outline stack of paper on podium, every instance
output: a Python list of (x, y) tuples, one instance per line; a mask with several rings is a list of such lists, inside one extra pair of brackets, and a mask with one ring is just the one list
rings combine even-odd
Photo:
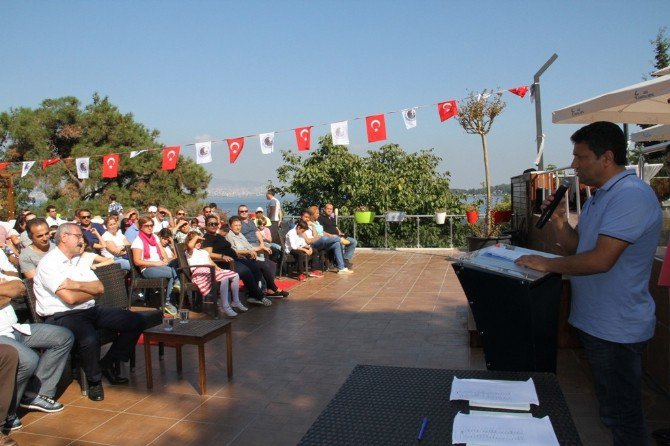
[(532, 377), (526, 381), (491, 380), (473, 379), (461, 379), (454, 377), (451, 389), (450, 400), (468, 400), (471, 406), (507, 409), (516, 410), (530, 410), (530, 404), (540, 405)]
[(501, 244), (488, 247), (479, 250), (464, 254), (454, 259), (470, 267), (480, 269), (508, 276), (517, 277), (533, 281), (543, 277), (548, 273), (538, 271), (516, 265), (514, 261), (523, 255), (539, 255), (550, 258), (561, 257), (553, 254), (510, 245)]
[(452, 443), (456, 444), (481, 445), (498, 445), (533, 446), (539, 445), (552, 446), (559, 444), (548, 416), (543, 418), (530, 417), (523, 414), (513, 414), (497, 412), (480, 413), (468, 414), (458, 413), (454, 419), (452, 437)]

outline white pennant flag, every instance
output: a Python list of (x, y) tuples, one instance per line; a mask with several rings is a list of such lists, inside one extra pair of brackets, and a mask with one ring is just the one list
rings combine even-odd
[(148, 151), (145, 148), (144, 150), (132, 151), (131, 150), (130, 157), (131, 159), (143, 153)]
[(260, 144), (262, 153), (266, 155), (272, 153), (274, 149), (274, 132), (269, 133), (265, 133), (259, 135)]
[(82, 158), (76, 158), (76, 162), (77, 174), (79, 179), (89, 179), (89, 163), (90, 157), (84, 157)]
[(204, 142), (196, 143), (195, 145), (197, 157), (197, 164), (201, 164), (208, 163), (212, 162), (211, 147), (211, 141), (206, 141), (208, 142)]
[(22, 172), (21, 177), (25, 177), (28, 173), (32, 167), (35, 163), (35, 161), (29, 161), (25, 162), (25, 160), (22, 164)]
[(405, 125), (408, 130), (413, 128), (417, 126), (417, 122), (416, 113), (417, 109), (418, 108), (414, 107), (413, 108), (405, 109), (402, 110), (402, 114)]
[(349, 145), (348, 128), (348, 121), (340, 121), (342, 122), (331, 123), (331, 131), (333, 143), (335, 145)]

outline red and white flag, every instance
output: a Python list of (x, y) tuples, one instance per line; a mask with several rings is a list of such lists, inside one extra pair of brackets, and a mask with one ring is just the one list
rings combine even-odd
[(179, 157), (180, 146), (173, 146), (169, 147), (165, 147), (163, 150), (162, 163), (162, 170), (172, 170), (176, 169), (177, 162)]
[(119, 159), (119, 154), (110, 154), (103, 156), (103, 161), (102, 178), (113, 178), (117, 177), (118, 173)]
[(207, 141), (205, 142), (200, 142), (195, 144), (196, 153), (197, 155), (197, 161), (196, 159), (197, 164), (212, 163), (211, 146), (211, 141)]
[(84, 157), (82, 158), (76, 158), (75, 163), (76, 161), (77, 174), (79, 179), (88, 179), (90, 170), (89, 168), (90, 158), (88, 157)]
[(530, 87), (526, 86), (521, 86), (514, 88), (508, 89), (508, 91), (522, 98), (526, 95)]
[(439, 116), (440, 116), (440, 121), (443, 122), (458, 114), (458, 108), (456, 100), (447, 101), (443, 102), (437, 104)]
[(311, 138), (311, 130), (312, 126), (303, 127), (294, 129), (297, 145), (298, 151), (305, 151), (310, 150)]
[(370, 143), (375, 142), (382, 141), (386, 139), (386, 133), (385, 118), (384, 114), (379, 114), (366, 117), (366, 125), (368, 141)]
[(25, 161), (23, 162), (22, 163), (22, 172), (21, 177), (25, 177), (28, 173), (32, 167), (35, 163), (35, 161)]
[(42, 170), (45, 170), (46, 168), (47, 167), (57, 163), (60, 161), (60, 158), (55, 158), (51, 159), (47, 159), (42, 161)]
[(331, 123), (331, 130), (333, 145), (349, 145), (348, 126), (348, 121), (340, 121), (342, 122)]
[(11, 164), (11, 162), (0, 162), (0, 170), (2, 170), (6, 168), (7, 166)]
[(226, 140), (228, 145), (229, 151), (229, 160), (232, 165), (236, 160), (240, 154), (243, 149), (244, 145), (244, 137), (240, 137)]

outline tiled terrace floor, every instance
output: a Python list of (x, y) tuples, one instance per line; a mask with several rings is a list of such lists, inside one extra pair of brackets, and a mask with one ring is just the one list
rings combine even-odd
[[(65, 410), (56, 414), (27, 413), (23, 418), (24, 429), (12, 435), (22, 446), (33, 445), (271, 445), (296, 444), (336, 392), (356, 364), (366, 364), (441, 368), (484, 369), (482, 349), (469, 349), (466, 327), (467, 302), (444, 252), (361, 251), (355, 258), (355, 274), (346, 277), (327, 272), (325, 278), (311, 280), (293, 289), (290, 298), (266, 308), (253, 308), (233, 322), (235, 377), (229, 382), (226, 377), (224, 336), (206, 345), (208, 395), (198, 396), (196, 348), (184, 347), (184, 374), (177, 376), (173, 349), (167, 348), (164, 362), (154, 361), (154, 390), (146, 390), (142, 349), (138, 348), (138, 364), (129, 387), (105, 386), (106, 400), (96, 403), (80, 396), (77, 382), (70, 384), (60, 400), (66, 404)], [(597, 420), (597, 408), (583, 356), (579, 350), (560, 350), (558, 357), (558, 377), (584, 445), (612, 444), (609, 435)], [(666, 397), (645, 386), (645, 399), (651, 428), (670, 427), (670, 403)]]

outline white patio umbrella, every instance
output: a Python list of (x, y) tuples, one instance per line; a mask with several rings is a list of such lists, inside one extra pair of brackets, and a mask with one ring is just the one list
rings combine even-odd
[(590, 123), (597, 121), (610, 121), (616, 123), (658, 124), (670, 124), (670, 74), (636, 84), (557, 110), (552, 113), (552, 122), (569, 124)]
[(670, 140), (670, 125), (656, 125), (631, 134), (629, 139), (634, 142), (662, 141)]

